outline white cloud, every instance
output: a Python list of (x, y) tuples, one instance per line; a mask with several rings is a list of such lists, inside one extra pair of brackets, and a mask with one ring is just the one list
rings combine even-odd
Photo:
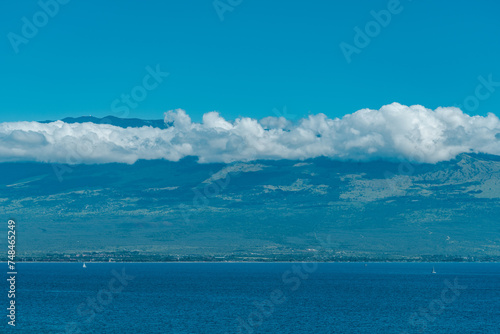
[(332, 119), (323, 114), (312, 115), (294, 123), (281, 117), (268, 117), (261, 120), (242, 118), (231, 121), (224, 120), (216, 111), (204, 114), (202, 123), (193, 123), (185, 111), (179, 109), (165, 113), (165, 122), (172, 125), (166, 129), (147, 127), (126, 129), (106, 124), (82, 123), (68, 124), (60, 121), (49, 123), (27, 122), (0, 123), (0, 161), (31, 161), (69, 163), (102, 163), (115, 162), (132, 163), (139, 159), (163, 159), (176, 161), (188, 155), (197, 156), (202, 163), (215, 162), (251, 161), (257, 159), (304, 159), (324, 156), (339, 159), (366, 160), (375, 159), (407, 160), (433, 163), (454, 158), (458, 154), (466, 152), (479, 152), (500, 155), (500, 119), (491, 113), (485, 117), (468, 115), (453, 107), (431, 110), (418, 105), (408, 107), (394, 103), (376, 110), (364, 109), (340, 118)]

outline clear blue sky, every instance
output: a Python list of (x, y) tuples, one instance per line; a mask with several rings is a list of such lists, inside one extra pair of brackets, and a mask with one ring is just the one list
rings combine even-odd
[[(170, 75), (142, 101), (129, 111), (128, 117), (159, 119), (168, 109), (183, 108), (198, 122), (204, 112), (216, 110), (229, 120), (242, 115), (259, 118), (275, 114), (272, 110), (287, 107), (287, 112), (298, 117), (322, 112), (331, 117), (339, 117), (362, 108), (378, 108), (387, 103), (420, 104), (430, 108), (455, 105), (474, 95), (480, 75), (500, 82), (500, 2), (401, 0), (401, 12), (391, 15), (391, 21), (358, 53), (353, 54), (349, 65), (339, 46), (342, 41), (354, 46), (355, 26), (365, 29), (367, 23), (374, 20), (369, 11), (387, 9), (389, 1), (294, 1), (244, 0), (223, 14), (224, 20), (220, 20), (212, 1), (91, 1), (73, 0), (59, 8), (59, 12), (43, 26), (43, 15), (37, 17), (41, 26), (35, 36), (20, 44), (16, 53), (9, 39), (9, 32), (22, 36), (23, 16), (33, 23), (33, 16), (41, 10), (36, 1), (8, 0), (0, 3), (1, 51), (0, 58), (0, 121), (41, 120), (83, 115), (106, 116), (117, 112), (110, 107), (113, 101), (142, 83), (147, 67), (158, 65)], [(484, 115), (490, 111), (500, 116), (500, 86), (467, 113)], [(220, 0), (235, 4), (237, 0)]]

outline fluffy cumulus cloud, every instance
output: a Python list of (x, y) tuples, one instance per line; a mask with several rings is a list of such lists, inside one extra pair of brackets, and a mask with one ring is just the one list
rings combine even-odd
[(81, 123), (68, 124), (60, 121), (49, 123), (27, 122), (0, 123), (0, 161), (34, 161), (76, 164), (81, 163), (105, 163), (114, 162), (133, 163), (139, 159), (163, 159), (175, 161), (187, 156), (198, 156), (200, 163), (246, 161), (261, 159), (288, 159), (299, 160), (323, 156), (345, 160), (362, 160), (385, 159), (433, 163), (452, 159), (463, 152), (477, 152), (500, 155), (500, 119), (491, 113), (485, 117), (468, 115), (453, 107), (431, 110), (418, 105), (408, 106), (393, 103), (376, 110), (364, 109), (340, 118), (331, 119), (323, 114), (313, 115), (295, 122), (279, 117), (268, 117), (261, 120), (243, 117), (230, 122), (215, 112), (204, 114), (202, 123), (194, 123), (186, 112), (180, 109), (165, 113), (165, 122), (170, 126), (165, 129), (149, 127), (123, 128), (107, 124)]

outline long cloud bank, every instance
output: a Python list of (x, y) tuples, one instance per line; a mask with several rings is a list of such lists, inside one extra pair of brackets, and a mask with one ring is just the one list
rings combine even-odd
[(31, 161), (76, 164), (83, 163), (133, 163), (139, 159), (163, 159), (175, 161), (187, 156), (197, 156), (202, 163), (217, 162), (249, 161), (259, 159), (288, 159), (299, 160), (323, 156), (345, 160), (361, 160), (386, 159), (433, 163), (452, 159), (462, 152), (473, 152), (500, 155), (500, 119), (493, 114), (483, 117), (464, 114), (460, 109), (448, 107), (431, 110), (418, 105), (408, 106), (393, 103), (376, 110), (364, 109), (340, 118), (330, 119), (324, 114), (313, 115), (295, 122), (279, 117), (268, 117), (263, 119), (241, 118), (231, 121), (224, 120), (216, 111), (204, 114), (202, 123), (193, 123), (188, 115), (181, 109), (165, 113), (165, 123), (172, 125), (166, 129), (149, 127), (133, 128), (123, 128), (107, 124), (81, 123), (70, 124), (59, 121), (49, 123), (27, 122), (16, 122), (0, 123), (0, 161)]

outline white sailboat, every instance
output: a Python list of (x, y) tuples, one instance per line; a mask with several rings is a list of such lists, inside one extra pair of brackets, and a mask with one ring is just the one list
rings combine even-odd
[(83, 268), (86, 268), (86, 264), (84, 262), (83, 264)]
[(434, 267), (433, 265), (432, 274), (436, 274), (436, 272)]

